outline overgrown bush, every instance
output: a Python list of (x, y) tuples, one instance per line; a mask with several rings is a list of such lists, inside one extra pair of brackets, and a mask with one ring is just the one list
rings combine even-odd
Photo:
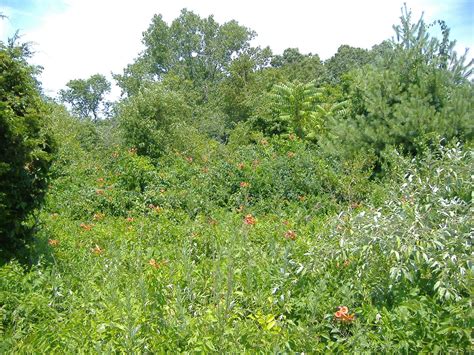
[(47, 116), (47, 109), (41, 98), (37, 82), (34, 76), (37, 72), (36, 68), (27, 64), (26, 60), (29, 54), (27, 45), (17, 46), (13, 40), (7, 45), (0, 41), (0, 211), (0, 240), (2, 245), (11, 244), (20, 239), (22, 232), (22, 224), (35, 208), (39, 207), (42, 203), (47, 186), (48, 170), (51, 162), (54, 146), (51, 138), (45, 131), (45, 123)]

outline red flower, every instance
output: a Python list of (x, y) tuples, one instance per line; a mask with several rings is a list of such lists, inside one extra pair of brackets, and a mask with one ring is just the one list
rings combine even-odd
[(55, 239), (49, 239), (48, 242), (49, 245), (52, 246), (57, 246), (59, 244), (59, 240)]
[(87, 231), (90, 231), (91, 230), (93, 225), (85, 224), (86, 223), (82, 223), (81, 222), (80, 227), (83, 229)]
[(296, 238), (296, 232), (292, 230), (288, 230), (284, 235), (286, 239), (295, 240)]
[(256, 220), (251, 214), (247, 214), (249, 215), (246, 215), (244, 219), (244, 223), (247, 225), (254, 225), (256, 224)]

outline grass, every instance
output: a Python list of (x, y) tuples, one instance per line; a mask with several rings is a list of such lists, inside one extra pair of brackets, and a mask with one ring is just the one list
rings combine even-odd
[[(469, 199), (471, 151), (457, 146), (440, 149), (439, 155), (412, 162), (398, 156), (393, 176), (376, 183), (365, 181), (369, 191), (359, 202), (339, 200), (331, 193), (295, 195), (289, 187), (300, 183), (281, 174), (279, 159), (300, 159), (291, 174), (306, 179), (303, 147), (294, 158), (283, 152), (272, 162), (272, 153), (261, 159), (260, 168), (242, 172), (240, 163), (255, 160), (254, 153), (203, 162), (176, 159), (175, 163), (157, 168), (131, 152), (120, 152), (125, 160), (117, 162), (109, 153), (99, 159), (84, 159), (75, 166), (57, 167), (64, 172), (52, 182), (47, 205), (39, 214), (38, 234), (30, 248), (30, 264), (9, 261), (0, 268), (1, 352), (7, 352), (137, 352), (195, 351), (210, 352), (341, 352), (358, 351), (381, 352), (464, 352), (470, 349), (472, 270), (470, 249), (472, 226), (471, 204)], [(231, 179), (229, 191), (215, 191), (216, 174), (229, 164), (233, 166), (222, 178)], [(257, 194), (265, 188), (290, 192), (284, 200)], [(339, 306), (345, 306), (355, 319), (344, 321), (334, 316)], [(351, 197), (355, 196), (353, 178), (345, 189)], [(214, 201), (215, 196), (225, 196), (226, 205)], [(130, 173), (144, 170), (150, 177)], [(132, 183), (145, 178), (142, 187)], [(262, 178), (271, 173), (269, 181)]]

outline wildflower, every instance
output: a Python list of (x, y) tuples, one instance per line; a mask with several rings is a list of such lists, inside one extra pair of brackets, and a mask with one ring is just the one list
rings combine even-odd
[(348, 267), (350, 264), (350, 260), (348, 259), (344, 261), (343, 265), (346, 267)]
[(349, 310), (348, 311), (348, 307), (344, 306), (339, 306), (337, 311), (336, 311), (334, 315), (337, 321), (341, 321), (345, 323), (349, 323), (353, 321), (355, 317), (355, 315), (353, 314), (348, 314)]
[(91, 230), (93, 225), (82, 223), (81, 222), (80, 227), (83, 229), (87, 231), (90, 231)]
[(97, 182), (102, 183), (105, 181), (104, 178), (100, 177), (102, 178), (98, 178), (97, 181)]
[(244, 169), (245, 168), (245, 164), (244, 163), (240, 163), (237, 165), (240, 170)]
[(307, 196), (302, 195), (297, 198), (302, 202), (305, 201), (306, 197)]
[(260, 142), (261, 144), (265, 146), (268, 145), (268, 141), (266, 139), (262, 139)]
[(244, 209), (244, 205), (240, 205), (236, 210), (238, 211), (236, 212), (240, 212), (239, 213), (243, 211)]
[(149, 260), (149, 266), (150, 264), (153, 268), (158, 269), (160, 266), (161, 265), (157, 262), (155, 262), (157, 261), (153, 258)]
[(256, 224), (256, 220), (251, 214), (247, 214), (244, 219), (244, 223), (247, 225), (254, 225)]
[(106, 216), (102, 213), (97, 213), (93, 215), (93, 220), (95, 221), (99, 221), (101, 220)]
[(291, 223), (287, 220), (285, 220), (281, 223), (284, 225), (288, 225)]
[(162, 208), (158, 206), (152, 205), (154, 204), (149, 204), (148, 207), (153, 210), (157, 212), (160, 212)]
[(191, 163), (193, 162), (193, 158), (189, 156), (190, 157), (186, 157), (186, 160), (190, 163)]
[(55, 239), (49, 239), (48, 242), (49, 245), (52, 246), (57, 246), (59, 244), (59, 240)]
[(252, 161), (252, 165), (255, 169), (260, 163), (260, 161), (258, 160), (254, 160)]
[(296, 238), (296, 232), (292, 230), (288, 230), (284, 235), (286, 239), (295, 240)]
[(251, 185), (247, 182), (241, 182), (240, 185), (241, 188), (247, 188)]
[(129, 149), (128, 152), (133, 155), (137, 153), (137, 148), (133, 147)]
[(96, 189), (95, 192), (97, 195), (103, 195), (104, 194), (104, 190), (102, 189)]
[(216, 225), (217, 225), (218, 222), (216, 222), (218, 221), (212, 218), (209, 218), (208, 221), (209, 224), (213, 226)]
[(293, 158), (295, 155), (295, 153), (290, 151), (290, 152), (287, 153), (288, 158)]
[(160, 188), (159, 191), (161, 194), (164, 194), (166, 190), (164, 188)]
[(288, 137), (290, 141), (294, 141), (296, 138), (296, 137), (292, 132)]
[(132, 217), (128, 217), (127, 216), (126, 221), (130, 223), (134, 221), (134, 218)]
[(94, 248), (91, 249), (91, 252), (97, 255), (98, 255), (102, 254), (104, 250), (101, 248), (96, 244)]
[(60, 215), (58, 213), (54, 213), (50, 215), (52, 216), (51, 217), (54, 219), (55, 219)]
[(202, 170), (203, 173), (208, 173), (209, 171), (210, 170), (206, 167), (202, 168)]
[(153, 268), (158, 269), (161, 267), (166, 265), (167, 263), (168, 265), (168, 260), (162, 260), (159, 262), (158, 262), (154, 259), (150, 259), (150, 261), (148, 262)]

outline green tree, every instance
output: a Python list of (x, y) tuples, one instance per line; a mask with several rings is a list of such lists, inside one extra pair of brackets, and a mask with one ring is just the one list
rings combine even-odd
[(48, 112), (45, 104), (41, 98), (38, 83), (33, 76), (38, 73), (38, 68), (29, 65), (26, 60), (31, 54), (27, 44), (16, 45), (16, 36), (6, 45), (0, 41), (0, 240), (3, 245), (15, 245), (23, 231), (22, 224), (36, 207), (40, 206), (47, 188), (48, 174), (54, 148), (53, 139), (45, 132), (45, 125)]
[(428, 137), (442, 137), (448, 140), (455, 138), (464, 141), (472, 139), (472, 117), (474, 98), (474, 88), (472, 83), (467, 79), (470, 75), (472, 63), (465, 65), (465, 56), (459, 58), (453, 49), (454, 43), (447, 38), (449, 31), (443, 31), (442, 41), (430, 36), (428, 32), (429, 26), (421, 19), (414, 24), (411, 20), (411, 13), (405, 8), (402, 13), (400, 25), (394, 27), (397, 36), (390, 42), (390, 48), (385, 44), (377, 62), (354, 72), (349, 83), (349, 102), (350, 118), (333, 127), (333, 133), (339, 138), (344, 137), (347, 150), (356, 151), (363, 149), (374, 149), (379, 156), (388, 145), (400, 147), (407, 154), (416, 155), (425, 147)]
[(190, 114), (189, 109), (182, 96), (165, 88), (161, 83), (155, 83), (148, 88), (143, 90), (138, 94), (131, 97), (121, 102), (118, 108), (118, 120), (120, 129), (125, 142), (129, 147), (136, 148), (138, 153), (142, 155), (147, 155), (154, 158), (161, 156), (173, 143), (174, 133), (177, 125), (188, 120)]
[(191, 11), (183, 9), (180, 15), (169, 25), (164, 21), (161, 15), (155, 15), (148, 29), (143, 34), (143, 42), (145, 49), (134, 64), (129, 65), (122, 75), (114, 75), (125, 94), (137, 93), (140, 87), (140, 81), (132, 79), (136, 77), (146, 79), (145, 82), (161, 80), (167, 74), (176, 75), (183, 80), (188, 80), (192, 82), (195, 88), (199, 90), (204, 101), (208, 99), (213, 84), (222, 80), (228, 72), (232, 61), (250, 49), (250, 41), (255, 37), (255, 33), (247, 28), (240, 25), (235, 21), (230, 21), (220, 25), (212, 16), (202, 18)]
[(321, 84), (326, 76), (325, 72), (325, 68), (320, 58), (317, 54), (301, 54), (297, 48), (289, 48), (284, 50), (283, 54), (274, 56), (271, 61), (272, 67), (278, 69), (285, 81), (298, 81), (304, 83), (313, 82), (317, 84)]
[(256, 110), (256, 116), (254, 120), (254, 124), (257, 128), (269, 135), (287, 133), (293, 133), (302, 139), (308, 138), (315, 139), (324, 130), (324, 118), (319, 112), (318, 107), (318, 102), (322, 96), (321, 90), (317, 89), (313, 82), (308, 83), (292, 82), (286, 83), (276, 84), (264, 99), (260, 108)]
[(367, 64), (371, 61), (372, 57), (369, 51), (361, 48), (357, 48), (346, 45), (341, 45), (335, 55), (325, 62), (324, 65), (327, 71), (328, 78), (330, 82), (335, 83), (339, 83), (341, 79), (342, 75), (352, 70), (357, 69)]
[(73, 113), (81, 118), (90, 118), (94, 121), (98, 120), (100, 116), (108, 114), (109, 106), (110, 105), (105, 99), (105, 95), (111, 91), (111, 83), (101, 74), (96, 74), (87, 79), (77, 79), (69, 81), (66, 85), (68, 89), (62, 89), (59, 93), (61, 101), (70, 104)]

